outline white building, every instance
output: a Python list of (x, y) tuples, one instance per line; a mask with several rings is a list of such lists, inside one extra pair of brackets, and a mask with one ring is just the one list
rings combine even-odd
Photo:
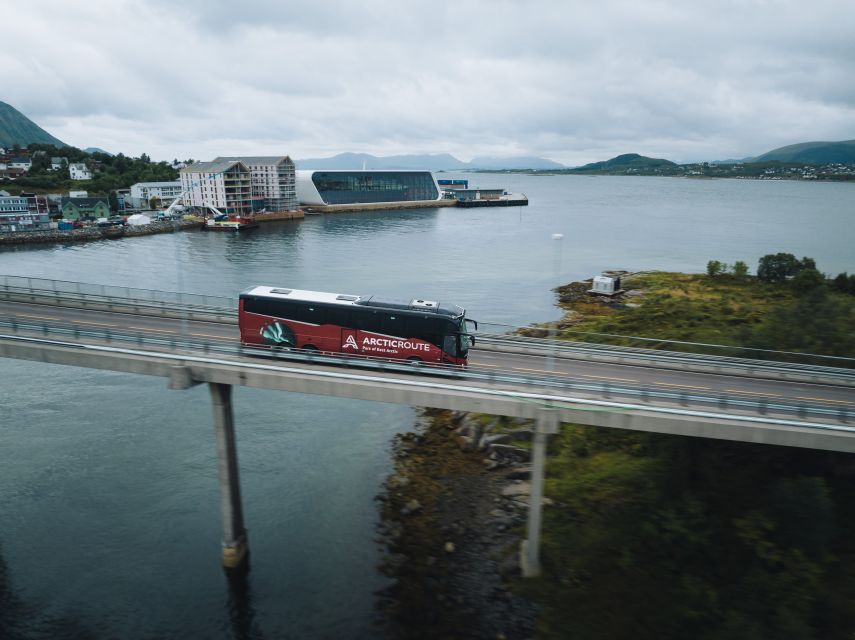
[(73, 163), (68, 166), (71, 180), (91, 180), (93, 176), (91, 172), (84, 163)]
[(63, 157), (51, 157), (51, 171), (56, 171), (61, 169), (68, 164), (67, 158)]
[(287, 156), (252, 156), (248, 157), (221, 157), (215, 158), (214, 162), (240, 161), (249, 168), (254, 211), (263, 208), (269, 212), (289, 211), (298, 209), (296, 192), (295, 171), (295, 166), (292, 160)]
[(179, 180), (172, 182), (156, 182), (136, 183), (130, 187), (130, 198), (126, 203), (129, 207), (140, 209), (149, 207), (152, 198), (157, 198), (160, 202), (162, 206), (167, 206), (173, 202), (183, 191), (182, 184)]
[(31, 168), (32, 162), (30, 158), (22, 157), (15, 157), (10, 160), (7, 164), (7, 168), (12, 169), (20, 169), (28, 172)]
[(30, 211), (28, 207), (27, 198), (14, 196), (0, 196), (0, 232), (32, 231), (49, 228), (49, 221), (47, 213), (42, 214), (37, 211)]
[(179, 175), (182, 189), (185, 193), (183, 202), (186, 206), (205, 212), (206, 208), (211, 206), (226, 214), (245, 215), (251, 211), (251, 183), (249, 170), (243, 162), (237, 161), (193, 163), (180, 170)]

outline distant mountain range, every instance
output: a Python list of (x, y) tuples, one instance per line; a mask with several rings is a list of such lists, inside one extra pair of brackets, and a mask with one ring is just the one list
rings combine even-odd
[(59, 147), (67, 146), (66, 144), (51, 135), (9, 104), (0, 101), (0, 147), (7, 148), (17, 144), (23, 147), (33, 143), (50, 144)]
[(481, 169), (490, 170), (513, 169), (530, 169), (545, 170), (566, 168), (562, 164), (543, 158), (521, 156), (511, 157), (477, 157), (469, 162), (462, 161), (449, 154), (378, 156), (361, 153), (342, 153), (332, 157), (298, 160), (294, 161), (298, 169), (357, 169), (414, 170), (420, 169), (434, 171), (456, 171)]

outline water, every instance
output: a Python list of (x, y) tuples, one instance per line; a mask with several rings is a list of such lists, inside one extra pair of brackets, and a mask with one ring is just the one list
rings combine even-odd
[[(389, 444), (394, 434), (413, 427), (412, 408), (240, 388), (234, 394), (244, 506), (252, 554), (252, 570), (244, 591), (231, 591), (218, 565), (220, 526), (211, 406), (206, 388), (169, 392), (161, 379), (0, 359), (0, 638), (351, 638), (371, 636), (372, 593), (385, 584), (377, 570), (375, 494), (391, 468)], [(531, 204), (526, 208), (450, 209), (333, 215), (265, 226), (243, 235), (195, 232), (72, 245), (0, 250), (0, 273), (231, 296), (255, 283), (399, 297), (421, 296), (461, 305), (477, 320), (514, 326), (556, 317), (550, 288), (612, 268), (704, 271), (707, 260), (744, 261), (754, 269), (760, 255), (781, 251), (814, 257), (820, 269), (831, 274), (855, 269), (855, 185), (768, 181), (696, 181), (666, 178), (552, 177), (487, 174), (466, 176), (475, 186), (502, 186), (528, 194)]]

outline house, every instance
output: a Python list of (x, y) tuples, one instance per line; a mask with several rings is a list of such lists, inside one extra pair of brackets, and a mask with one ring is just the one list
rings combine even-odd
[(51, 165), (50, 170), (53, 171), (61, 170), (63, 168), (68, 165), (67, 158), (63, 157), (51, 157)]
[(91, 180), (93, 176), (91, 172), (84, 163), (73, 163), (68, 166), (71, 180)]
[(32, 166), (32, 162), (30, 158), (24, 157), (13, 157), (7, 164), (7, 169), (19, 169), (28, 172)]
[(77, 198), (67, 198), (63, 197), (61, 203), (61, 210), (64, 219), (69, 220), (94, 219), (109, 217), (110, 212), (108, 197)]

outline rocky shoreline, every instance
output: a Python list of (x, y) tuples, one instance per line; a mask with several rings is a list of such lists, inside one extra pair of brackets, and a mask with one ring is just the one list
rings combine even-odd
[(377, 497), (382, 503), (381, 535), (388, 552), (382, 569), (393, 583), (377, 596), (381, 625), (388, 637), (408, 639), (472, 639), (533, 638), (538, 606), (515, 592), (510, 584), (519, 576), (519, 547), (524, 534), (528, 503), (529, 451), (519, 444), (532, 437), (528, 421), (423, 409), (416, 432), (400, 435), (394, 443), (395, 472), (387, 481), (384, 493)]
[(60, 243), (92, 241), (106, 239), (117, 239), (125, 237), (134, 237), (164, 233), (169, 233), (179, 230), (202, 228), (203, 222), (195, 220), (183, 220), (177, 222), (163, 221), (137, 226), (113, 227), (87, 227), (68, 230), (57, 230), (15, 232), (0, 234), (0, 245), (14, 245)]

